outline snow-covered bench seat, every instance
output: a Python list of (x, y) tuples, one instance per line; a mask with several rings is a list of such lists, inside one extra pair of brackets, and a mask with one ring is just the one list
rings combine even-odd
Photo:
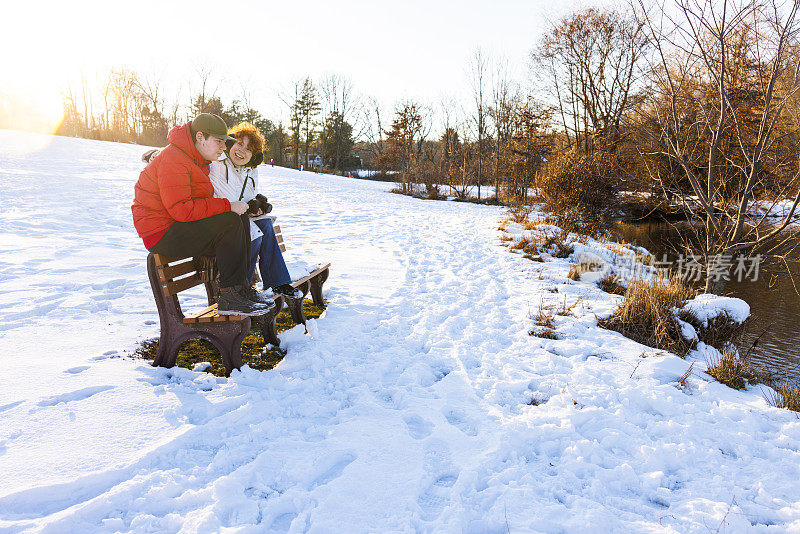
[[(203, 272), (202, 265), (213, 263), (199, 258), (173, 258), (158, 254), (149, 253), (147, 259), (147, 270), (159, 314), (161, 328), (158, 349), (153, 366), (174, 367), (179, 346), (189, 339), (198, 338), (206, 339), (217, 347), (228, 373), (241, 367), (241, 344), (251, 327), (251, 317), (235, 315), (218, 315), (215, 300), (218, 289), (216, 282)], [(188, 316), (184, 315), (177, 294), (205, 283), (209, 306)], [(267, 314), (252, 318), (257, 322), (266, 341), (279, 347), (275, 323), (276, 315), (282, 309), (284, 301), (282, 296), (274, 295), (276, 306)]]
[[(302, 299), (310, 292), (313, 303), (320, 308), (324, 308), (325, 306), (322, 294), (322, 287), (329, 275), (329, 268), (331, 263), (319, 265), (306, 275), (298, 279), (291, 282), (291, 285), (302, 292), (303, 297), (298, 299), (285, 299), (289, 308), (294, 322), (298, 324), (305, 324), (306, 322), (302, 307)], [(281, 252), (285, 252), (286, 248), (281, 231), (280, 225), (274, 225), (274, 230)]]

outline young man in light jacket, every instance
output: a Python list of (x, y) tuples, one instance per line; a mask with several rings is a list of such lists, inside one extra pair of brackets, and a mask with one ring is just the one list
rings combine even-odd
[[(257, 167), (263, 160), (264, 137), (255, 126), (248, 122), (243, 122), (230, 129), (228, 133), (235, 139), (228, 142), (225, 158), (211, 163), (209, 176), (214, 188), (214, 196), (232, 201), (248, 202), (256, 198), (258, 191), (258, 174)], [(265, 291), (269, 287), (275, 292), (290, 298), (300, 298), (302, 293), (290, 285), (291, 279), (274, 232), (272, 220), (259, 208), (255, 213), (250, 212), (251, 248), (248, 279), (252, 280), (257, 260)]]

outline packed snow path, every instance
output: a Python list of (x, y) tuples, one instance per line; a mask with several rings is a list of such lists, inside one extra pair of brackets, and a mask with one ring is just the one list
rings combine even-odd
[[(615, 298), (566, 279), (567, 262), (534, 263), (508, 252), (498, 240), (499, 209), (462, 203), (423, 201), (386, 193), (390, 185), (262, 166), (262, 189), (275, 206), (292, 260), (331, 260), (327, 314), (309, 324), (309, 336), (297, 328), (282, 335), (289, 354), (273, 372), (244, 371), (224, 380), (182, 369), (158, 369), (125, 356), (142, 339), (158, 336), (157, 316), (144, 269), (145, 252), (131, 227), (129, 206), (142, 147), (0, 131), (0, 337), (4, 367), (0, 397), (0, 530), (212, 532), (228, 528), (249, 532), (457, 532), (716, 531), (800, 531), (800, 497), (795, 485), (800, 473), (800, 424), (794, 414), (769, 408), (756, 392), (736, 392), (694, 376), (685, 391), (675, 384), (689, 364), (597, 328), (593, 316), (611, 310)], [(539, 307), (578, 302), (572, 317), (557, 317), (560, 341), (530, 337), (531, 316)]]

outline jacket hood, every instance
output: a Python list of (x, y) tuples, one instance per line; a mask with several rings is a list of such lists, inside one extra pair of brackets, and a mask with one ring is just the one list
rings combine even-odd
[(200, 155), (195, 146), (191, 134), (191, 122), (186, 123), (186, 124), (172, 128), (167, 137), (167, 141), (183, 152), (192, 159), (199, 166), (208, 165), (210, 162)]

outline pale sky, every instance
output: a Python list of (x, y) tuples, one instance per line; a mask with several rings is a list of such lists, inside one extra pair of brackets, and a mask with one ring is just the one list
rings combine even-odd
[(22, 100), (27, 111), (58, 120), (61, 109), (61, 94), (70, 83), (77, 90), (83, 74), (91, 84), (100, 84), (111, 68), (130, 68), (144, 75), (158, 77), (167, 84), (169, 100), (180, 89), (183, 102), (197, 89), (200, 69), (210, 70), (212, 84), (226, 103), (248, 89), (254, 107), (270, 118), (281, 120), (286, 114), (278, 94), (306, 75), (316, 80), (331, 72), (350, 78), (357, 92), (377, 98), (389, 111), (397, 101), (408, 97), (434, 105), (445, 94), (465, 99), (469, 89), (467, 74), (470, 56), (479, 45), (488, 56), (505, 56), (521, 81), (528, 76), (527, 56), (549, 23), (573, 9), (608, 3), (612, 0), (589, 2), (548, 0), (438, 1), (371, 2), (359, 0), (283, 2), (245, 0), (232, 2), (145, 0), (123, 3), (112, 0), (60, 1), (15, 1), (3, 6), (4, 29), (0, 34), (1, 56), (0, 97)]

